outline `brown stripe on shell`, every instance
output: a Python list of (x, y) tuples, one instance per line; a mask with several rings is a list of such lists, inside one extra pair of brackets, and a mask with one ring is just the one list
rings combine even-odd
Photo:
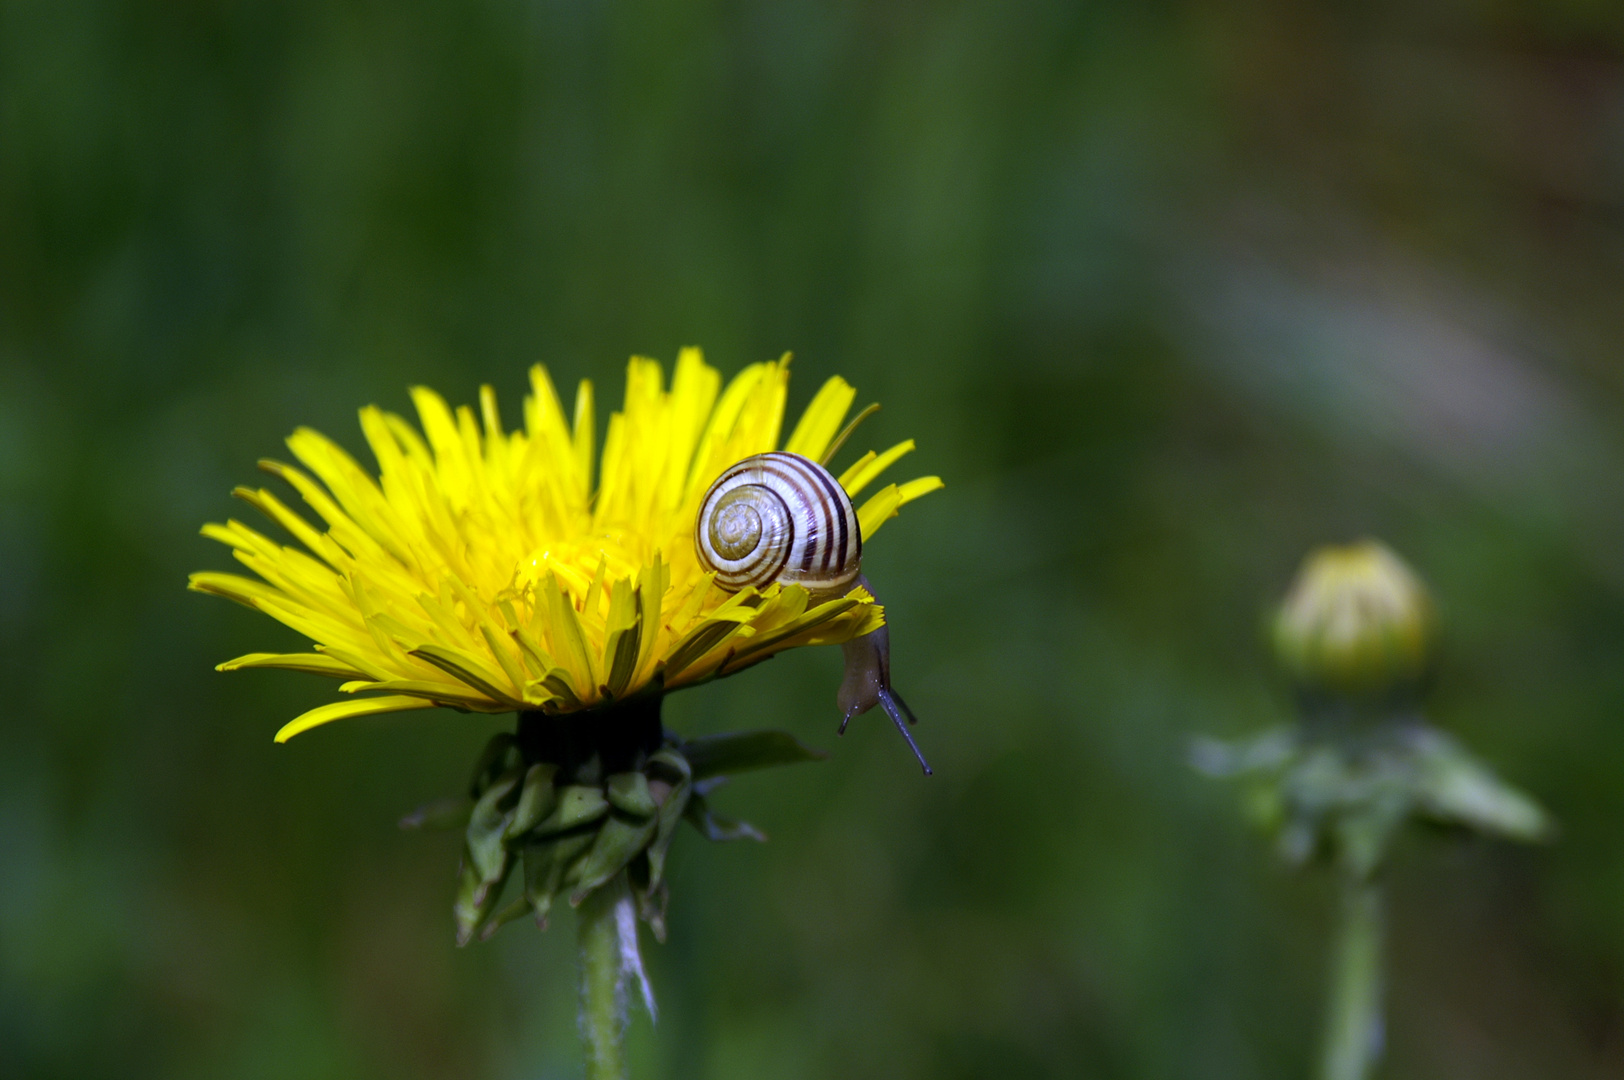
[[(776, 452), (760, 456), (782, 463), (783, 468), (792, 468), (813, 486), (812, 491), (822, 515), (821, 520), (833, 519), (836, 529), (823, 531), (820, 575), (812, 575), (813, 564), (819, 552), (811, 545), (803, 544), (802, 573), (812, 578), (814, 588), (819, 577), (824, 580), (855, 577), (857, 561), (847, 562), (843, 552), (849, 550), (851, 534), (860, 532), (849, 498), (828, 471), (805, 457), (785, 452)], [(796, 484), (796, 490), (806, 493), (806, 488)], [(857, 548), (860, 553), (860, 535)], [(854, 567), (848, 573), (845, 567)], [(831, 568), (838, 571), (830, 575)]]
[(828, 570), (828, 553), (832, 548), (828, 530), (821, 527), (824, 523), (840, 516), (838, 504), (831, 504), (806, 459), (789, 453), (779, 452), (763, 456), (785, 471), (770, 470), (764, 463), (761, 470), (780, 478), (800, 495), (804, 506), (816, 502), (816, 510), (806, 518), (806, 533), (796, 537), (798, 551), (802, 553), (800, 569), (803, 574), (811, 574), (821, 550), (823, 556), (819, 570)]
[[(824, 531), (821, 555), (817, 569), (823, 574), (846, 565), (851, 533), (855, 530), (856, 522), (849, 498), (828, 471), (805, 457), (787, 453), (781, 453), (776, 456), (795, 466), (808, 483), (814, 486), (819, 506), (823, 513), (819, 520), (833, 522), (835, 528)], [(811, 572), (814, 552), (809, 551), (802, 564), (803, 572)]]
[[(767, 456), (784, 460), (786, 464), (795, 467), (803, 478), (812, 485), (821, 511), (820, 521), (832, 521), (836, 528), (824, 531), (822, 550), (817, 570), (826, 573), (832, 569), (845, 566), (852, 533), (857, 531), (855, 513), (843, 489), (828, 471), (805, 457), (784, 452), (778, 452)], [(812, 572), (815, 552), (808, 549), (802, 564), (803, 572)]]
[(849, 535), (856, 523), (849, 499), (831, 474), (821, 467), (814, 466), (810, 471), (813, 478), (826, 492), (836, 511), (833, 515), (838, 522), (838, 552), (833, 550), (835, 545), (826, 550), (821, 569), (827, 571), (833, 566), (838, 567), (846, 565)]

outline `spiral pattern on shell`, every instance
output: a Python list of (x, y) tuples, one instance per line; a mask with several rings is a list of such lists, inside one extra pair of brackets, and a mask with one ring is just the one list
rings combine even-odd
[(812, 591), (832, 591), (851, 585), (859, 573), (862, 547), (859, 523), (848, 494), (825, 468), (804, 456), (786, 452), (770, 452), (746, 458), (726, 470), (704, 495), (696, 518), (695, 545), (702, 566), (716, 572), (716, 584), (731, 592), (750, 586), (764, 587), (772, 583), (798, 584)]

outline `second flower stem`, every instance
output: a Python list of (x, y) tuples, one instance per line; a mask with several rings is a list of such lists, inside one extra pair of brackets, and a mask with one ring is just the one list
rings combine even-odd
[(1321, 1080), (1367, 1080), (1382, 1052), (1385, 1037), (1382, 1007), (1383, 992), (1384, 908), (1382, 886), (1373, 879), (1346, 871), (1342, 876), (1339, 928), (1333, 961)]

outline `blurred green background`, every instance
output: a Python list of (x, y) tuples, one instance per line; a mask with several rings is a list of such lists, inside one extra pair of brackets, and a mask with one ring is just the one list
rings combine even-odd
[(1188, 739), (1247, 732), (1290, 715), (1258, 628), (1309, 546), (1373, 533), (1393, 543), (1436, 587), (1449, 627), (1433, 716), (1556, 812), (1564, 833), (1542, 851), (1412, 833), (1394, 864), (1390, 1078), (1619, 1077), (1624, 1070), (1624, 8), (1600, 0), (1455, 0), (1295, 6), (1273, 0), (1083, 3), (288, 2), (6, 2), (0, 12), (0, 1076), (36, 1078), (532, 1078), (577, 1076), (570, 924), (454, 950), (449, 913), (458, 840), (396, 832), (398, 813), (456, 787), (497, 719), (434, 712), (343, 723), (274, 747), (275, 728), (332, 693), (327, 681), (280, 672), (213, 673), (216, 661), (298, 640), (262, 616), (182, 589), (188, 571), (231, 564), (197, 527), (245, 511), (227, 495), (299, 423), (361, 448), (354, 410), (370, 401), (403, 410), (413, 382), (467, 402), (490, 381), (514, 416), (530, 362), (617, 401), (626, 357), (699, 344), (724, 372), (793, 349), (792, 413), (836, 371), (886, 407), (860, 441), (920, 440), (914, 468), (948, 480), (873, 544), (866, 568), (893, 612), (895, 671), (939, 774), (923, 781), (897, 736), (871, 717), (834, 739), (838, 651), (808, 649), (667, 703), (668, 723), (685, 733), (774, 724), (836, 751), (829, 762), (742, 780), (716, 800), (771, 832), (768, 846), (677, 844), (670, 944), (650, 947), (662, 1018), (633, 1025), (638, 1076), (686, 1078), (1303, 1077), (1317, 1037), (1332, 890), (1324, 875), (1288, 873), (1242, 819), (1236, 791), (1191, 773)]

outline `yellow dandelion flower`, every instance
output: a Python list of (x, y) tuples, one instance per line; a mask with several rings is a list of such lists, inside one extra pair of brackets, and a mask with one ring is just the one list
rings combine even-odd
[[(856, 391), (839, 376), (826, 382), (781, 446), (789, 358), (748, 366), (723, 389), (719, 374), (691, 347), (680, 354), (668, 388), (658, 362), (636, 357), (629, 362), (624, 405), (609, 421), (594, 484), (594, 397), (590, 382), (580, 383), (571, 424), (543, 366), (532, 368), (521, 430), (505, 432), (491, 388), (482, 387), (479, 410), (456, 408), (425, 387), (411, 391), (421, 427), (373, 406), (360, 410), (361, 428), (379, 466), (376, 478), (336, 443), (314, 430), (299, 428), (287, 443), (302, 468), (267, 459), (260, 467), (288, 483), (326, 526), (320, 529), (267, 489), (238, 488), (235, 493), (293, 536), (299, 546), (283, 545), (237, 520), (204, 526), (203, 533), (232, 547), (235, 557), (259, 578), (209, 571), (191, 575), (190, 588), (234, 599), (309, 636), (315, 651), (290, 654), (254, 653), (221, 664), (218, 669), (285, 668), (336, 677), (349, 698), (320, 706), (287, 723), (275, 736), (279, 742), (326, 722), (359, 715), (443, 706), (477, 712), (576, 712), (726, 676), (792, 646), (846, 642), (883, 626), (883, 610), (860, 584), (831, 597), (792, 584), (724, 591), (695, 556), (695, 510), (708, 487), (731, 463), (778, 448), (816, 460), (830, 457), (852, 428), (844, 424)], [(902, 506), (942, 485), (934, 475), (879, 488), (856, 511), (866, 541)], [(915, 445), (911, 440), (859, 458), (838, 480), (854, 500)]]

